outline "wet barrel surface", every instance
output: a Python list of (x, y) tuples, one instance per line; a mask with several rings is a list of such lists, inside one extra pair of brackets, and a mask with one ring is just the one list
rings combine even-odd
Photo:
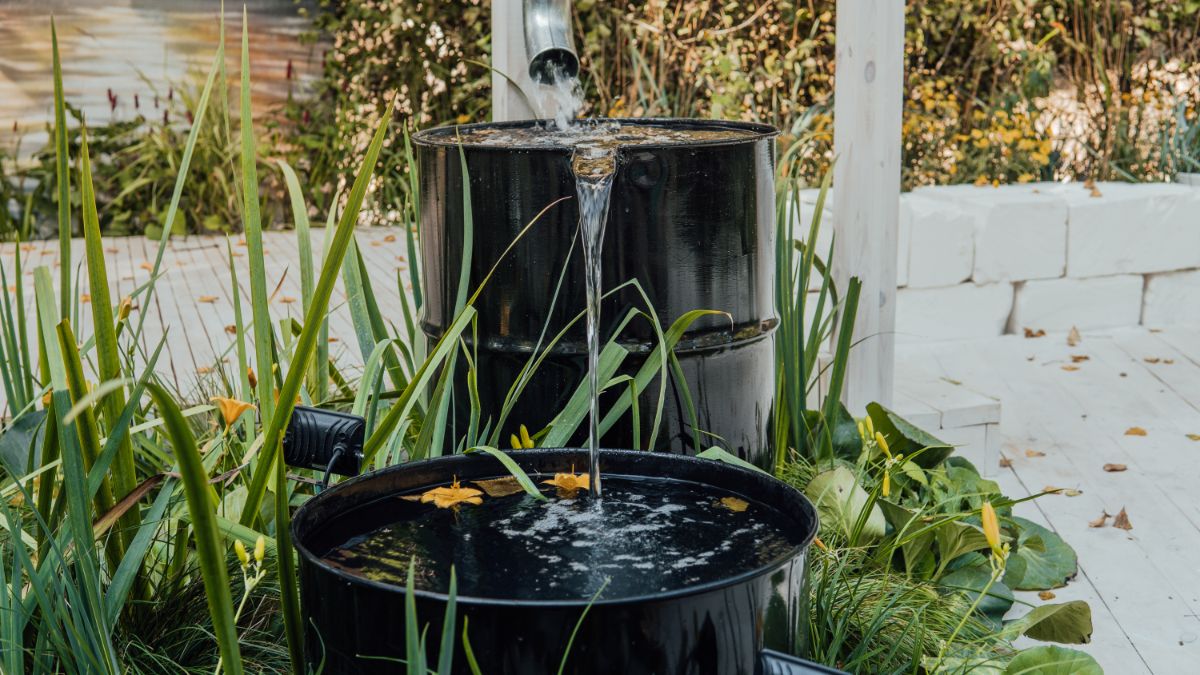
[[(746, 458), (764, 464), (770, 459), (768, 425), (773, 401), (774, 261), (774, 129), (764, 125), (686, 120), (620, 120), (622, 124), (704, 132), (737, 131), (731, 138), (620, 147), (603, 245), (602, 278), (607, 297), (602, 305), (602, 338), (608, 340), (621, 323), (620, 343), (630, 353), (618, 374), (634, 374), (658, 341), (653, 323), (642, 316), (626, 317), (652, 307), (662, 330), (693, 309), (722, 312), (695, 320), (678, 344), (679, 373), (670, 375), (658, 449), (692, 453), (698, 434), (704, 447), (721, 443)], [(523, 122), (426, 130), (413, 136), (420, 174), (420, 230), (424, 301), (422, 328), (430, 340), (442, 336), (454, 318), (465, 251), (470, 251), (468, 286), (472, 291), (498, 266), (476, 303), (479, 329), (471, 344), (478, 351), (479, 395), (485, 416), (496, 416), (514, 380), (536, 347), (565, 329), (565, 335), (525, 389), (501, 431), (504, 437), (520, 423), (540, 429), (564, 406), (585, 375), (583, 266), (570, 148), (529, 143), (506, 145), (477, 142), (471, 132), (478, 129), (525, 129), (535, 123)], [(657, 379), (641, 391), (640, 439), (647, 439), (660, 387)], [(603, 438), (606, 445), (630, 446), (635, 436), (629, 415)], [(467, 233), (463, 194), (463, 160), (470, 178), (471, 228)], [(466, 391), (461, 382), (455, 422), (466, 429)], [(604, 406), (629, 390), (607, 393)], [(513, 245), (519, 234), (537, 216), (537, 222)]]

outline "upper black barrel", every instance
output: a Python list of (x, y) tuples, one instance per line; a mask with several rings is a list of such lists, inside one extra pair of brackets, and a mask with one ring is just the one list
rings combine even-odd
[[(686, 129), (743, 131), (736, 138), (620, 147), (602, 253), (603, 285), (606, 293), (631, 280), (636, 282), (612, 293), (602, 305), (602, 339), (609, 339), (616, 324), (633, 309), (648, 311), (647, 298), (664, 330), (682, 315), (698, 308), (723, 312), (696, 320), (675, 349), (692, 403), (675, 376), (670, 377), (659, 450), (696, 451), (689, 407), (697, 412), (702, 446), (723, 445), (760, 464), (769, 462), (769, 420), (773, 403), (774, 257), (774, 128), (764, 125), (718, 121), (641, 119), (592, 121)], [(500, 261), (477, 302), (478, 334), (470, 336), (479, 352), (479, 396), (485, 415), (495, 417), (506, 394), (537, 343), (555, 335), (584, 310), (584, 277), (571, 149), (534, 144), (502, 146), (458, 141), (475, 129), (529, 128), (538, 121), (429, 129), (413, 135), (420, 180), (420, 239), (424, 299), (421, 326), (431, 340), (443, 335), (454, 319), (464, 252), (470, 249), (469, 286), (472, 293)], [(579, 319), (541, 367), (510, 416), (506, 426), (541, 427), (561, 408), (586, 374), (584, 322)], [(618, 338), (631, 353), (622, 372), (632, 374), (658, 342), (652, 322), (636, 317)], [(658, 393), (657, 381), (640, 394), (643, 428), (651, 424)], [(628, 419), (603, 439), (608, 446), (631, 446), (633, 427)], [(470, 178), (470, 227), (464, 205), (463, 162)], [(537, 221), (505, 257), (504, 252), (536, 216)], [(630, 393), (622, 386), (606, 393), (606, 400)], [(466, 396), (458, 396), (459, 420), (465, 420)]]

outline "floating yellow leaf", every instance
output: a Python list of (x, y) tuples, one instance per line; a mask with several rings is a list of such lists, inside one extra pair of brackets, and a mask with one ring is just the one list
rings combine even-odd
[(1147, 431), (1143, 428), (1135, 426), (1127, 429), (1124, 433), (1124, 435), (1129, 436), (1147, 436)]
[(480, 480), (474, 481), (474, 484), (480, 488), (490, 497), (496, 498), (508, 496), (524, 492), (524, 489), (516, 478), (512, 476), (505, 477), (487, 480)]
[(727, 509), (736, 513), (744, 512), (748, 508), (749, 504), (747, 501), (733, 496), (728, 496), (720, 499), (719, 504)]
[(247, 411), (256, 408), (253, 404), (234, 399), (222, 397), (212, 397), (210, 400), (216, 405), (222, 416), (226, 427), (231, 427)]
[(439, 508), (451, 508), (463, 503), (478, 505), (482, 503), (482, 491), (472, 488), (461, 487), (455, 476), (450, 486), (444, 486), (431, 489), (422, 494), (420, 499), (421, 503), (432, 503)]

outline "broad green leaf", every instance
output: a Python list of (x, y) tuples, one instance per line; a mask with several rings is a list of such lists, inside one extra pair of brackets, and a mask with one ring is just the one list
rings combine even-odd
[(1021, 651), (1010, 661), (1004, 672), (1005, 675), (1103, 675), (1104, 672), (1094, 658), (1084, 652), (1051, 645), (1031, 648)]
[(39, 452), (44, 434), (45, 410), (34, 410), (22, 415), (8, 425), (0, 434), (0, 467), (5, 467), (15, 475), (21, 475), (39, 463)]
[(1063, 539), (1053, 532), (1031, 521), (1021, 518), (1015, 517), (1011, 519), (1020, 529), (1013, 555), (1020, 557), (1026, 565), (1025, 572), (1016, 590), (1044, 590), (1061, 587), (1077, 574), (1077, 557), (1075, 552)]
[[(839, 533), (848, 540), (854, 540), (854, 528), (862, 513), (869, 503), (869, 494), (858, 484), (854, 475), (849, 469), (840, 466), (834, 469), (820, 473), (811, 481), (804, 492), (812, 500), (818, 511), (822, 529), (831, 529)], [(857, 538), (858, 543), (877, 541), (885, 534), (886, 523), (883, 513), (878, 504), (872, 504), (864, 525)]]
[(876, 430), (885, 436), (892, 452), (910, 458), (920, 466), (927, 469), (936, 466), (948, 457), (953, 451), (953, 447), (929, 434), (877, 403), (869, 403), (867, 407), (867, 412)]
[(941, 587), (947, 591), (964, 593), (969, 603), (974, 603), (986, 587), (988, 592), (979, 602), (976, 611), (995, 629), (999, 629), (1002, 625), (1004, 614), (1014, 605), (1014, 597), (1012, 591), (1000, 581), (994, 582), (988, 589), (988, 583), (991, 577), (991, 569), (986, 558), (980, 555), (974, 555), (968, 558), (972, 561), (944, 575), (938, 582)]
[(1025, 636), (1038, 640), (1063, 644), (1085, 644), (1090, 642), (1093, 629), (1091, 610), (1087, 602), (1076, 600), (1064, 603), (1040, 605), (1021, 617), (1010, 623), (1008, 627)]

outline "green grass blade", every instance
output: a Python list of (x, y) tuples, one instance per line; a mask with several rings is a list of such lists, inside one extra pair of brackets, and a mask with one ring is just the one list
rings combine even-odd
[(450, 675), (452, 666), (455, 642), (457, 588), (456, 572), (452, 565), (450, 572), (450, 576), (447, 601), (441, 636), (439, 658), (436, 672), (440, 675)]
[(489, 446), (478, 446), (469, 450), (469, 452), (484, 452), (496, 458), (517, 481), (527, 494), (539, 500), (545, 501), (547, 499), (540, 491), (524, 470), (505, 452)]
[[(244, 226), (250, 273), (250, 284), (255, 356), (254, 366), (258, 374), (257, 400), (263, 419), (272, 419), (274, 410), (273, 345), (268, 293), (266, 287), (264, 254), (256, 161), (255, 136), (251, 106), (251, 94), (248, 25), (248, 13), (244, 6), (243, 11), (241, 50), (240, 120), (242, 189), (243, 193)], [(269, 451), (259, 463), (260, 475), (268, 475), (274, 455)], [(256, 517), (256, 507), (251, 515)]]
[(243, 671), (225, 558), (226, 554), (215, 520), (215, 515), (206, 471), (194, 437), (186, 420), (168, 392), (156, 383), (150, 382), (147, 388), (164, 422), (165, 431), (177, 459), (194, 537), (196, 557), (204, 583), (209, 610), (224, 669), (230, 675), (240, 675)]
[[(98, 373), (101, 383), (122, 379), (121, 364), (110, 294), (107, 270), (96, 205), (86, 127), (81, 129), (81, 169), (80, 184), (86, 261), (88, 272)], [(126, 433), (124, 439), (118, 446), (111, 472), (112, 489), (116, 495), (125, 495), (131, 492), (138, 484), (132, 442)], [(101, 408), (102, 417), (108, 427), (110, 436), (118, 432), (116, 426), (125, 406), (124, 388), (118, 388), (106, 397)], [(138, 511), (130, 508), (121, 519), (117, 532), (123, 548), (140, 525)]]
[(405, 604), (405, 636), (406, 648), (405, 657), (408, 675), (426, 675), (425, 659), (421, 651), (420, 629), (418, 623), (415, 595), (415, 559), (411, 559), (406, 583)]
[(54, 91), (54, 105), (55, 121), (54, 136), (56, 163), (56, 176), (58, 207), (58, 219), (60, 262), (60, 318), (68, 318), (71, 305), (71, 229), (69, 156), (61, 63), (55, 21), (51, 16), (52, 52)]
[(142, 567), (142, 563), (156, 535), (163, 523), (165, 511), (173, 496), (175, 483), (173, 479), (168, 479), (164, 483), (133, 538), (120, 564), (114, 573), (105, 595), (106, 610), (109, 621), (116, 623), (134, 582)]

